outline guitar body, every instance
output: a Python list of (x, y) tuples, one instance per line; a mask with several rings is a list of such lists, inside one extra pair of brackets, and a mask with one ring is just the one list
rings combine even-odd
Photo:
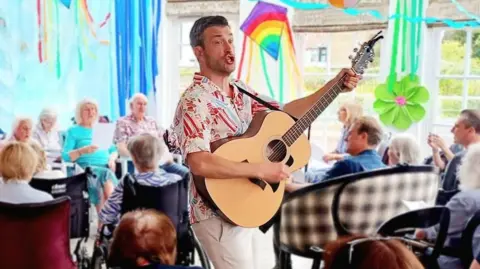
[[(278, 111), (257, 113), (247, 131), (242, 136), (225, 138), (212, 143), (211, 148), (214, 154), (235, 162), (244, 162), (255, 163), (272, 162), (272, 154), (268, 152), (275, 147), (277, 151), (284, 146), (283, 154), (276, 154), (277, 158), (274, 162), (284, 162), (292, 172), (305, 166), (310, 158), (311, 150), (308, 138), (303, 133), (294, 143), (289, 146), (281, 138), (295, 122), (288, 114)], [(277, 184), (271, 185), (260, 179), (238, 178), (224, 179), (205, 178), (193, 175), (197, 190), (204, 199), (213, 206), (224, 219), (233, 224), (244, 227), (257, 227), (264, 224), (272, 218), (278, 210), (283, 199), (286, 179)]]

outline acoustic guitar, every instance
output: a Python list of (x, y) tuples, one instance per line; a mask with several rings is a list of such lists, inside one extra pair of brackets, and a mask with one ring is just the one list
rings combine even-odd
[[(344, 77), (325, 92), (323, 96), (300, 118), (295, 122), (287, 113), (280, 111), (274, 111), (257, 113), (246, 132), (242, 136), (224, 138), (211, 143), (212, 153), (235, 162), (259, 163), (264, 162), (281, 162), (286, 164), (292, 172), (304, 167), (309, 161), (311, 153), (310, 143), (304, 132), (313, 122), (344, 89), (343, 85)], [(259, 227), (271, 219), (277, 212), (283, 199), (286, 179), (277, 184), (271, 184), (259, 178), (241, 178), (221, 179), (209, 178), (193, 175), (195, 186), (205, 202), (211, 206), (219, 215), (232, 224), (244, 227)], [(373, 62), (374, 52), (373, 48), (376, 42), (383, 37), (380, 32), (362, 45), (359, 49), (355, 48), (356, 56), (350, 56), (353, 71), (358, 74), (363, 74), (369, 62)]]

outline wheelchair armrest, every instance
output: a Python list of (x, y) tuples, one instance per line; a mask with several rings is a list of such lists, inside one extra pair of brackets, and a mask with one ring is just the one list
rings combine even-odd
[(473, 249), (472, 247), (474, 234), (480, 224), (480, 211), (477, 211), (469, 220), (463, 232), (462, 231), (461, 242), (462, 249), (461, 252), (462, 256), (461, 257), (462, 264), (463, 264), (465, 268), (468, 268), (474, 257), (473, 254)]

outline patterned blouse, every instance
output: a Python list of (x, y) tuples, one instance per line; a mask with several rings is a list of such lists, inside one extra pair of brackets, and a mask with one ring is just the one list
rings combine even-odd
[[(228, 137), (241, 135), (246, 131), (254, 115), (258, 112), (266, 110), (267, 108), (239, 91), (237, 87), (240, 87), (256, 95), (259, 95), (242, 82), (237, 80), (232, 80), (229, 84), (233, 86), (233, 98), (229, 97), (217, 86), (207, 78), (197, 73), (194, 75), (193, 82), (186, 90), (181, 98), (177, 107), (172, 128), (184, 158), (190, 153), (205, 151), (210, 152), (210, 143)], [(192, 181), (190, 181), (190, 222), (195, 223), (213, 217), (217, 215), (203, 202)], [(278, 102), (270, 101), (271, 105), (279, 108)]]
[(159, 128), (154, 118), (147, 116), (145, 116), (143, 121), (138, 122), (133, 115), (128, 115), (117, 120), (115, 132), (114, 137), (114, 143), (116, 144), (122, 142), (126, 143), (132, 137), (144, 133), (151, 133), (152, 135), (156, 135), (161, 138), (163, 134), (163, 129)]

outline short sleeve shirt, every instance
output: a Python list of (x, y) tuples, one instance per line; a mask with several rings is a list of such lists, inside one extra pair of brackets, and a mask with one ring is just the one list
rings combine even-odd
[[(233, 98), (229, 97), (217, 86), (207, 78), (197, 73), (194, 76), (193, 82), (186, 90), (182, 96), (176, 110), (172, 129), (177, 140), (176, 142), (179, 147), (184, 158), (190, 153), (205, 151), (210, 152), (210, 144), (215, 141), (228, 137), (242, 135), (247, 129), (256, 113), (267, 110), (267, 108), (239, 91), (238, 87), (250, 92), (255, 95), (259, 95), (240, 80), (231, 80), (230, 84), (233, 88)], [(197, 192), (192, 180), (190, 186), (190, 220), (192, 224), (216, 216), (212, 209), (207, 206)], [(278, 108), (279, 104), (274, 101), (270, 101), (271, 105)]]
[(116, 144), (122, 142), (127, 143), (130, 138), (137, 135), (144, 133), (149, 133), (153, 135), (161, 138), (163, 134), (163, 130), (159, 128), (154, 118), (147, 116), (145, 116), (143, 121), (137, 121), (133, 115), (128, 115), (117, 120), (116, 127), (114, 135), (114, 143)]

